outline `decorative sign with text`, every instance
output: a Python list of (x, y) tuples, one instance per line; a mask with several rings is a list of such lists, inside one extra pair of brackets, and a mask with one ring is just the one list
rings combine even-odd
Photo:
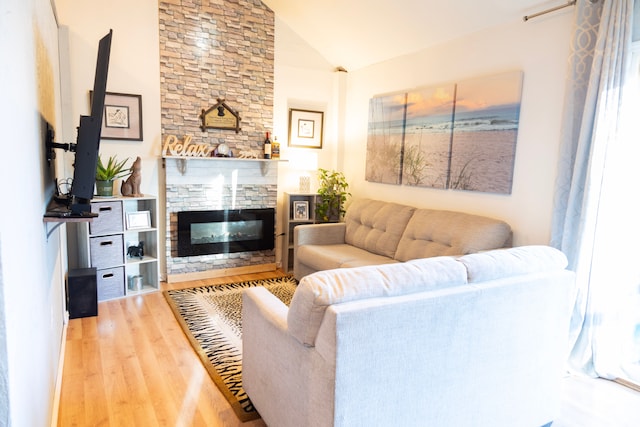
[(201, 129), (204, 131), (208, 128), (217, 129), (222, 129), (235, 130), (237, 134), (240, 130), (240, 118), (239, 114), (227, 105), (224, 99), (218, 98), (216, 104), (206, 110), (202, 110), (200, 117), (202, 121)]
[(210, 157), (213, 147), (209, 144), (199, 144), (191, 142), (193, 136), (189, 135), (185, 135), (181, 141), (174, 135), (168, 135), (165, 139), (162, 152), (162, 156), (191, 157)]

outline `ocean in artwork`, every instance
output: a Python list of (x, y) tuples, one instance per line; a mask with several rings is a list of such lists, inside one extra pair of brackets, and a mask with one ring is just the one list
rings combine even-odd
[(367, 155), (367, 180), (372, 181), (425, 187), (510, 194), (512, 186), (520, 108), (522, 72), (512, 72), (448, 85), (425, 88), (407, 93), (404, 98), (407, 102), (402, 105), (402, 96), (373, 98), (370, 103)]
[(457, 112), (452, 120), (452, 116), (428, 117), (417, 117), (407, 122), (404, 141), (403, 184), (407, 185), (498, 193), (511, 193), (518, 124), (519, 104), (480, 110)]

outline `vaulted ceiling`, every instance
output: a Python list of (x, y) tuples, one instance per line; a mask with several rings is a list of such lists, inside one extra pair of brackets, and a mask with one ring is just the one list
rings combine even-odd
[(523, 16), (565, 4), (562, 0), (346, 0), (262, 0), (275, 12), (276, 16), (302, 38), (334, 67), (342, 66), (350, 71), (462, 37), (498, 25), (519, 21), (524, 25)]

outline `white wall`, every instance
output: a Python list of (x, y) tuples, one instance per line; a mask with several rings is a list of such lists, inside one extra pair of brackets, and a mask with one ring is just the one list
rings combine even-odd
[(64, 309), (63, 298), (65, 263), (63, 226), (47, 236), (52, 224), (43, 224), (43, 216), (53, 187), (48, 178), (43, 145), (43, 118), (59, 128), (60, 118), (57, 30), (54, 14), (49, 0), (4, 0), (0, 5), (0, 72), (0, 124), (3, 134), (3, 154), (0, 158), (0, 174), (2, 182), (6, 184), (0, 214), (1, 231), (0, 324), (0, 354), (0, 383), (6, 386), (0, 388), (0, 425), (27, 426), (43, 426), (49, 424), (53, 410), (53, 398), (62, 343)]
[[(486, 215), (506, 220), (514, 228), (514, 245), (549, 243), (550, 225), (565, 82), (565, 70), (568, 56), (572, 8), (565, 12), (559, 12), (527, 22), (520, 21), (489, 29), (455, 41), (353, 72), (348, 75), (346, 126), (343, 150), (345, 164), (344, 169), (354, 197), (367, 197), (388, 200), (417, 206), (450, 209)], [(512, 195), (506, 195), (422, 188), (371, 183), (365, 181), (365, 166), (368, 112), (368, 101), (375, 95), (444, 83), (485, 75), (495, 74), (509, 70), (522, 70), (524, 74), (523, 90)]]
[[(95, 1), (55, 0), (60, 25), (67, 27), (68, 39), (61, 42), (68, 44), (68, 52), (63, 52), (61, 67), (68, 67), (68, 73), (62, 74), (69, 79), (63, 81), (64, 100), (71, 100), (65, 109), (64, 126), (64, 136), (66, 143), (75, 141), (79, 116), (89, 114), (89, 91), (93, 88), (98, 42), (111, 28), (113, 33), (107, 88), (109, 92), (124, 93), (142, 95), (143, 131), (143, 141), (101, 140), (100, 153), (103, 158), (116, 154), (119, 159), (142, 157), (142, 176), (141, 191), (145, 194), (158, 196), (160, 206), (164, 206), (164, 183), (161, 179), (161, 166), (160, 81), (158, 11), (158, 2), (154, 0), (129, 1), (125, 0)], [(164, 235), (164, 210), (160, 208), (160, 235)], [(72, 177), (71, 156), (68, 156), (66, 176)], [(114, 193), (119, 194), (120, 186), (119, 180), (114, 187)], [(159, 253), (164, 253), (164, 242), (159, 242)], [(194, 110), (194, 115), (200, 114)]]
[[(280, 228), (284, 221), (280, 219), (287, 212), (283, 198), (283, 192), (299, 192), (299, 176), (306, 175), (312, 178), (312, 192), (316, 186), (315, 173), (318, 167), (336, 169), (339, 142), (336, 123), (339, 119), (335, 102), (336, 78), (332, 66), (276, 16), (275, 21), (274, 108), (273, 128), (274, 135), (281, 144), (281, 158), (288, 161), (279, 163), (278, 188), (278, 205), (279, 219), (276, 223), (276, 234), (279, 235), (285, 231)], [(289, 148), (288, 141), (289, 109), (292, 108), (324, 112), (323, 149)], [(276, 239), (276, 263), (281, 261), (283, 238)]]
[(70, 116), (65, 116), (65, 138), (74, 141), (80, 114), (89, 114), (89, 92), (93, 87), (98, 41), (112, 28), (114, 33), (112, 43), (107, 87), (107, 91), (142, 95), (143, 129), (143, 141), (126, 141), (102, 140), (100, 150), (103, 157), (117, 154), (120, 158), (141, 156), (143, 161), (142, 192), (158, 195), (158, 165), (157, 158), (161, 150), (160, 120), (158, 14), (158, 1), (146, 0), (131, 2), (126, 0), (79, 2), (72, 0), (56, 0), (56, 4), (60, 25), (67, 26), (69, 34), (69, 49), (68, 56), (70, 77), (69, 95), (72, 100)]
[[(280, 165), (280, 173), (279, 191), (293, 192), (298, 190), (300, 174), (314, 172), (320, 166), (335, 168), (338, 142), (335, 132), (335, 123), (337, 115), (333, 99), (335, 89), (334, 74), (332, 66), (276, 16), (275, 21), (274, 120), (274, 133), (281, 145), (281, 157), (289, 161)], [(289, 108), (323, 111), (325, 124), (322, 149), (291, 148), (287, 146), (288, 136)]]

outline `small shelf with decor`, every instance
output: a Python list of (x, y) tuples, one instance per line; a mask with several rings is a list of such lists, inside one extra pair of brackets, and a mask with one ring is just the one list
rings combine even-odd
[(282, 269), (287, 272), (292, 271), (294, 258), (293, 249), (293, 232), (295, 227), (299, 225), (316, 223), (316, 204), (318, 199), (318, 195), (314, 193), (285, 193), (285, 205), (283, 222), (285, 238), (284, 240), (282, 258)]
[(98, 300), (102, 301), (159, 290), (158, 236), (157, 221), (157, 199), (153, 196), (142, 196), (140, 197), (128, 197), (94, 198), (91, 202), (91, 210), (99, 215), (90, 223), (76, 224), (75, 231), (77, 246), (77, 256), (72, 267), (79, 268), (96, 267), (98, 279)]

